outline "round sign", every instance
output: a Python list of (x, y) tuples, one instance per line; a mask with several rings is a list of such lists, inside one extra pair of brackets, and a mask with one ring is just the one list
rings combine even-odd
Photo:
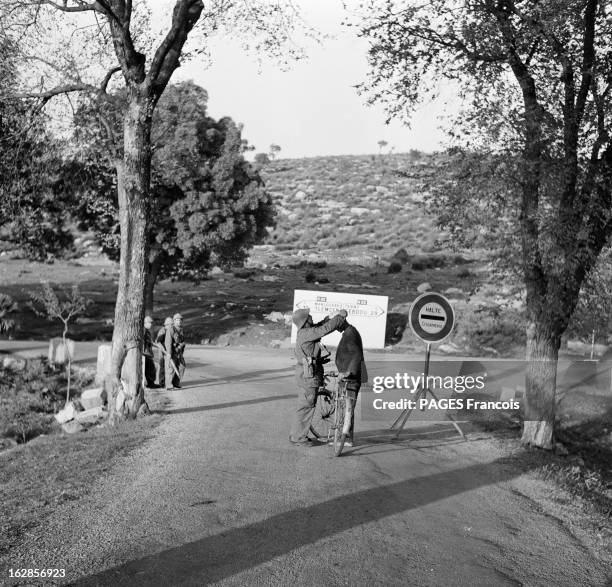
[(454, 313), (452, 307), (447, 299), (440, 294), (432, 292), (426, 292), (415, 299), (410, 309), (409, 319), (410, 325), (415, 335), (426, 343), (440, 342), (449, 336), (452, 331), (454, 324)]

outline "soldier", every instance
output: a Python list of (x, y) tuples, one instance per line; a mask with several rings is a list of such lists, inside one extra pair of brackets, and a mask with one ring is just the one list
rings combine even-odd
[(354, 416), (357, 397), (362, 383), (367, 382), (368, 378), (367, 371), (364, 359), (362, 339), (357, 329), (346, 321), (337, 328), (343, 334), (336, 350), (336, 356), (335, 360), (340, 379), (346, 385), (347, 399), (352, 404), (350, 428), (345, 443), (348, 446), (354, 446)]
[(152, 329), (153, 321), (151, 316), (145, 316), (144, 323), (143, 359), (145, 385), (149, 388), (153, 388), (157, 387), (155, 382), (156, 378), (156, 367), (154, 357), (153, 348)]
[(313, 446), (313, 442), (307, 436), (309, 431), (316, 404), (318, 388), (323, 385), (324, 369), (324, 360), (320, 338), (335, 330), (344, 322), (347, 313), (344, 309), (331, 319), (327, 318), (323, 321), (315, 325), (308, 309), (298, 309), (293, 314), (293, 322), (298, 329), (295, 350), (295, 356), (297, 360), (295, 378), (298, 388), (298, 401), (295, 415), (289, 439), (292, 443), (303, 446)]
[(159, 330), (154, 343), (159, 350), (159, 361), (157, 367), (157, 382), (159, 387), (165, 387), (165, 381), (165, 340), (167, 330), (172, 328), (172, 318), (168, 317), (164, 320), (164, 324)]
[(182, 379), (185, 369), (184, 351), (185, 347), (184, 337), (182, 325), (183, 320), (181, 314), (178, 313), (173, 316), (171, 327), (166, 329), (165, 343), (164, 346), (167, 354), (165, 368), (165, 375), (166, 389), (180, 388)]

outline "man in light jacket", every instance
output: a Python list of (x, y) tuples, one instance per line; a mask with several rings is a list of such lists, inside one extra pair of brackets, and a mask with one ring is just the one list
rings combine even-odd
[(320, 339), (338, 328), (345, 320), (347, 312), (343, 309), (333, 318), (314, 324), (308, 309), (298, 309), (293, 314), (293, 322), (298, 328), (295, 349), (295, 356), (297, 361), (295, 373), (295, 380), (298, 387), (298, 401), (294, 419), (289, 438), (292, 443), (303, 446), (314, 446), (308, 435), (316, 404), (318, 388), (324, 383), (324, 372), (322, 350)]

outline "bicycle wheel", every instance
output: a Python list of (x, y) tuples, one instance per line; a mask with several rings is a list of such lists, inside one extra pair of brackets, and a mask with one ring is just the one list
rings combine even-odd
[(333, 428), (335, 408), (334, 403), (326, 392), (318, 395), (317, 402), (310, 428), (311, 433), (317, 438), (320, 439), (329, 440), (331, 436), (331, 432)]
[(346, 406), (346, 397), (340, 393), (338, 393), (335, 409), (334, 428), (334, 455), (339, 457), (343, 449), (346, 438), (346, 436), (343, 432)]

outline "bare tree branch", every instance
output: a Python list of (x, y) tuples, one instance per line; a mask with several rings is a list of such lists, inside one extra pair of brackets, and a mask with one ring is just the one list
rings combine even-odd
[(593, 78), (593, 69), (595, 62), (595, 23), (598, 0), (588, 0), (585, 11), (584, 22), (584, 30), (582, 75), (582, 79), (576, 102), (576, 124), (579, 124), (583, 114), (589, 89)]
[(80, 3), (75, 6), (68, 6), (66, 1), (61, 5), (51, 0), (42, 0), (37, 4), (45, 4), (50, 6), (60, 11), (70, 13), (92, 11), (101, 11), (98, 2), (94, 2), (90, 4), (84, 3)]
[(48, 90), (39, 92), (31, 92), (12, 94), (11, 97), (19, 99), (34, 98), (42, 99), (46, 102), (53, 97), (64, 94), (80, 91), (91, 91), (98, 92), (99, 89), (89, 84), (81, 83), (73, 83), (71, 84), (64, 84)]
[(107, 87), (113, 75), (121, 71), (121, 67), (120, 66), (116, 66), (107, 72), (100, 85), (100, 90), (102, 93), (106, 93), (107, 89)]
[(171, 28), (155, 53), (148, 74), (149, 83), (157, 87), (156, 92), (160, 93), (167, 84), (173, 71), (178, 67), (180, 54), (189, 33), (198, 20), (204, 7), (202, 0), (178, 0), (174, 8)]

